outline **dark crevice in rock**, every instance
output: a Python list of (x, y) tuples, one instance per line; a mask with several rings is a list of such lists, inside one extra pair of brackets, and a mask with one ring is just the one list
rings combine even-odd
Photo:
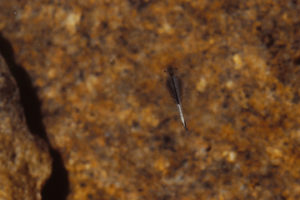
[(141, 11), (149, 5), (155, 1), (156, 0), (128, 0), (131, 6), (133, 6), (135, 8), (139, 11)]
[(9, 41), (0, 34), (0, 52), (9, 68), (11, 73), (15, 79), (20, 93), (21, 104), (23, 107), (27, 125), (31, 133), (38, 136), (42, 138), (46, 141), (49, 146), (51, 156), (53, 160), (52, 167), (52, 173), (50, 177), (47, 181), (43, 188), (42, 193), (42, 200), (50, 200), (66, 200), (69, 192), (69, 188), (68, 173), (65, 168), (63, 162), (61, 155), (58, 151), (51, 147), (42, 119), (41, 104), (38, 98), (36, 90), (33, 85), (29, 75), (22, 66), (18, 65), (15, 61), (14, 54), (12, 46)]

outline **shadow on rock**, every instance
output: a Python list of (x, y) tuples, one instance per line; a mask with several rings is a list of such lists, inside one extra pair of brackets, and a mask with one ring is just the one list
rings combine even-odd
[(23, 107), (27, 125), (31, 133), (38, 136), (42, 138), (46, 141), (49, 146), (51, 156), (53, 160), (52, 167), (52, 172), (50, 177), (47, 181), (43, 188), (42, 193), (42, 200), (66, 200), (69, 190), (68, 174), (64, 166), (62, 158), (59, 152), (53, 148), (52, 148), (48, 139), (42, 119), (41, 108), (41, 104), (38, 98), (36, 90), (33, 85), (29, 75), (22, 66), (16, 64), (13, 51), (12, 46), (9, 41), (0, 34), (0, 52), (9, 67), (11, 73), (15, 79), (20, 92), (21, 103)]

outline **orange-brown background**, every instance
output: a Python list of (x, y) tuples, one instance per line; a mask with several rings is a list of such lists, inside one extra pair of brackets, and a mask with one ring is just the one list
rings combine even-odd
[[(68, 200), (115, 199), (174, 199), (185, 200), (208, 199), (300, 199), (300, 193), (300, 111), (299, 107), (300, 83), (300, 1), (270, 0), (229, 1), (189, 0), (159, 1), (155, 0), (67, 1), (24, 1), (0, 1), (0, 32), (12, 43), (16, 60), (29, 74), (41, 100), (43, 121), (52, 147), (60, 152), (69, 177), (70, 189)], [(177, 73), (184, 83), (183, 108), (189, 130), (187, 134), (180, 123), (176, 107), (165, 87), (166, 74), (163, 70), (171, 64), (178, 68)]]

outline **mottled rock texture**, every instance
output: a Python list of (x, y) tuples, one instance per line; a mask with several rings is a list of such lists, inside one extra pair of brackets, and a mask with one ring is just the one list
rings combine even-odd
[[(26, 1), (0, 1), (0, 31), (13, 45), (16, 59), (30, 75), (42, 104), (42, 115), (50, 143), (60, 151), (69, 174), (70, 189), (68, 200), (156, 199), (161, 200), (173, 199), (184, 200), (213, 199), (300, 199), (300, 99), (300, 2), (296, 0), (255, 0), (243, 1), (233, 0), (203, 1), (181, 0), (168, 1), (146, 0), (115, 0), (107, 1), (83, 0), (61, 1), (40, 0)], [(177, 73), (184, 82), (183, 107), (190, 132), (186, 133), (180, 123), (175, 105), (167, 92), (165, 85), (166, 74), (163, 70), (171, 64), (178, 68)]]
[(19, 91), (13, 78), (2, 56), (0, 56), (0, 199), (3, 200), (37, 200), (41, 199), (41, 193), (42, 187), (46, 180), (49, 176), (51, 171), (51, 158), (48, 152), (48, 148), (46, 144), (40, 140), (35, 138), (28, 130), (26, 125), (22, 106), (20, 104), (20, 98)]

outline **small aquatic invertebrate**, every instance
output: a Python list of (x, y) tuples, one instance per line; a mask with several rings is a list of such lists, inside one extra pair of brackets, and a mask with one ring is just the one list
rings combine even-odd
[(188, 131), (187, 126), (184, 118), (183, 111), (181, 101), (182, 87), (181, 80), (177, 77), (175, 75), (173, 67), (169, 67), (168, 66), (167, 71), (169, 75), (169, 76), (166, 83), (167, 85), (167, 87), (171, 95), (175, 100), (179, 113), (181, 121), (186, 131), (187, 129)]

